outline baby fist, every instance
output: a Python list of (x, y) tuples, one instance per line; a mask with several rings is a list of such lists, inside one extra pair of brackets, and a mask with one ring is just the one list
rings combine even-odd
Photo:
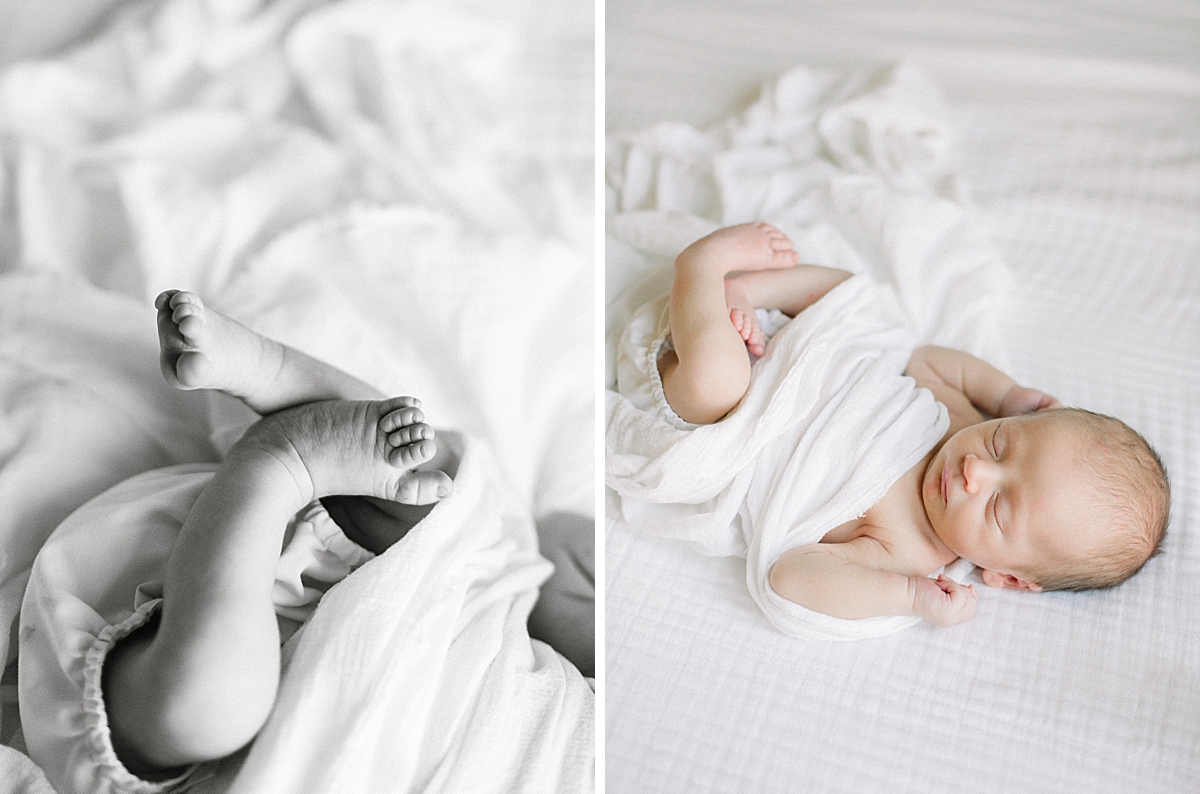
[(944, 628), (965, 622), (973, 617), (977, 604), (977, 595), (973, 585), (961, 585), (942, 573), (935, 579), (924, 577), (917, 577), (913, 603), (914, 614), (935, 625)]
[(1038, 390), (1015, 385), (1007, 392), (1001, 403), (999, 417), (1005, 417), (1018, 416), (1038, 411), (1061, 407), (1060, 401)]

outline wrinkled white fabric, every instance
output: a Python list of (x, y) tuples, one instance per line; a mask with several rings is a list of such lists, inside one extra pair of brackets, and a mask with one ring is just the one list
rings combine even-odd
[[(619, 333), (638, 306), (666, 288), (662, 271), (685, 246), (720, 227), (754, 220), (773, 223), (790, 236), (803, 262), (868, 274), (895, 289), (907, 323), (922, 342), (963, 349), (1001, 365), (993, 325), (996, 302), (1009, 283), (1008, 270), (995, 252), (948, 162), (947, 149), (955, 137), (937, 87), (917, 69), (901, 64), (840, 75), (798, 67), (765, 84), (757, 101), (741, 113), (702, 132), (682, 123), (659, 123), (641, 132), (609, 136), (606, 145), (608, 328)], [(609, 383), (615, 376), (615, 337), (609, 336)]]
[[(769, 341), (766, 354), (753, 365), (749, 389), (738, 407), (719, 423), (683, 429), (612, 391), (607, 398), (606, 483), (620, 495), (621, 515), (631, 526), (689, 542), (705, 554), (746, 556), (746, 586), (768, 619), (783, 632), (806, 639), (860, 639), (895, 632), (919, 620), (897, 616), (844, 621), (814, 612), (779, 597), (768, 584), (769, 567), (789, 548), (818, 541), (832, 528), (865, 512), (942, 438), (950, 423), (945, 407), (903, 374), (914, 344), (889, 290), (861, 276), (849, 279), (794, 319)], [(657, 382), (657, 353), (668, 331), (665, 300), (659, 299), (640, 310), (624, 335), (618, 359), (620, 392), (643, 393), (642, 382)]]
[(0, 744), (0, 776), (5, 794), (56, 794), (41, 769), (25, 755), (12, 748)]
[[(524, 791), (575, 792), (591, 790), (593, 773), (594, 699), (580, 672), (546, 645), (529, 639), (525, 625), (539, 585), (550, 572), (550, 565), (538, 555), (536, 533), (526, 514), (502, 488), (494, 459), (482, 445), (467, 440), (455, 480), (456, 490), (392, 549), (368, 563), (328, 593), (301, 636), (271, 716), (244, 763), (230, 792), (337, 793), (351, 791), (498, 792)], [(281, 752), (285, 748), (304, 748), (304, 752)]]
[[(150, 619), (161, 605), (162, 581), (168, 554), (188, 512), (216, 469), (215, 464), (192, 464), (157, 469), (126, 480), (73, 512), (46, 541), (34, 564), (21, 612), (19, 689), (23, 731), (29, 753), (60, 792), (151, 792), (180, 790), (181, 784), (212, 776), (209, 769), (192, 768), (168, 780), (149, 783), (129, 773), (115, 754), (110, 737), (101, 683), (103, 661), (114, 644)], [(325, 591), (375, 555), (348, 539), (317, 501), (298, 513), (286, 529), (272, 594), (282, 641), (287, 641), (313, 612)]]
[[(485, 439), (502, 463), (494, 472), (534, 518), (565, 512), (590, 518), (594, 511), (594, 393), (592, 369), (594, 111), (589, 37), (594, 19), (584, 4), (348, 0), (344, 2), (165, 0), (124, 5), (86, 44), (43, 60), (15, 64), (0, 73), (0, 490), (0, 647), (6, 647), (34, 555), (54, 526), (80, 505), (126, 477), (176, 463), (215, 461), (245, 425), (245, 415), (229, 417), (229, 404), (171, 390), (159, 376), (151, 299), (163, 287), (193, 289), (212, 305), (392, 393), (418, 395), (438, 427), (453, 426)], [(563, 678), (569, 697), (593, 697), (582, 679)], [(310, 749), (294, 742), (273, 748), (285, 759)]]

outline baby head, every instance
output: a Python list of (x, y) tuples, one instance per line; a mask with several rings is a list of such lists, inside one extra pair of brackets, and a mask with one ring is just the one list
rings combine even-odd
[(1169, 487), (1162, 461), (1142, 437), (1119, 420), (1083, 410), (1062, 408), (985, 422), (960, 430), (943, 445), (928, 465), (922, 483), (922, 498), (933, 529), (952, 551), (984, 568), (983, 580), (992, 586), (1037, 590), (1078, 590), (1112, 587), (1131, 577), (1159, 550), (1169, 515)]

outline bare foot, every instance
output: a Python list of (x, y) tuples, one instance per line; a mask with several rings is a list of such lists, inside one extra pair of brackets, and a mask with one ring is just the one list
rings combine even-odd
[(413, 468), (432, 460), (437, 452), (433, 429), (427, 425), (415, 397), (398, 397), (380, 401), (328, 401), (309, 403), (272, 414), (251, 428), (237, 445), (252, 454), (264, 452), (285, 467), (305, 501), (332, 495), (368, 496), (413, 505), (432, 504), (453, 492), (453, 482), (444, 471)]
[[(434, 505), (413, 505), (366, 496), (327, 496), (320, 499), (329, 514), (348, 537), (359, 545), (377, 554), (381, 554), (402, 538), (433, 509)], [(456, 476), (462, 453), (460, 437), (456, 442), (456, 434), (448, 431), (438, 438), (436, 455), (421, 465), (420, 469), (444, 471), (452, 480)]]
[(722, 228), (697, 241), (684, 250), (676, 260), (676, 267), (696, 266), (716, 269), (722, 274), (738, 270), (755, 270), (787, 268), (798, 264), (799, 257), (789, 238), (778, 229), (770, 224), (758, 222)]
[(738, 276), (725, 278), (726, 304), (730, 311), (730, 320), (745, 343), (749, 353), (756, 357), (764, 356), (767, 339), (759, 324), (754, 307), (747, 297)]
[(253, 408), (255, 395), (266, 392), (280, 370), (283, 359), (282, 345), (264, 337), (225, 315), (205, 307), (197, 295), (188, 291), (167, 290), (156, 298), (160, 347), (160, 364), (163, 376), (175, 388), (186, 390), (205, 388), (218, 389), (247, 401)]

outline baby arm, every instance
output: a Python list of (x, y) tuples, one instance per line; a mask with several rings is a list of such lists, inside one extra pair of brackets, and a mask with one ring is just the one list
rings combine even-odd
[(947, 627), (967, 621), (974, 615), (977, 599), (973, 586), (964, 586), (941, 574), (937, 579), (914, 575), (906, 575), (875, 566), (889, 558), (888, 550), (875, 539), (863, 536), (844, 543), (818, 543), (796, 547), (784, 553), (773, 565), (769, 575), (771, 587), (781, 596), (808, 609), (838, 618), (853, 619), (880, 616), (916, 616), (941, 627)]
[(907, 366), (907, 374), (915, 379), (919, 385), (931, 390), (937, 399), (947, 405), (953, 415), (961, 415), (974, 410), (992, 417), (1014, 416), (1062, 406), (1058, 400), (1040, 391), (1020, 386), (1014, 379), (989, 364), (966, 352), (942, 347), (927, 346), (916, 349)]

